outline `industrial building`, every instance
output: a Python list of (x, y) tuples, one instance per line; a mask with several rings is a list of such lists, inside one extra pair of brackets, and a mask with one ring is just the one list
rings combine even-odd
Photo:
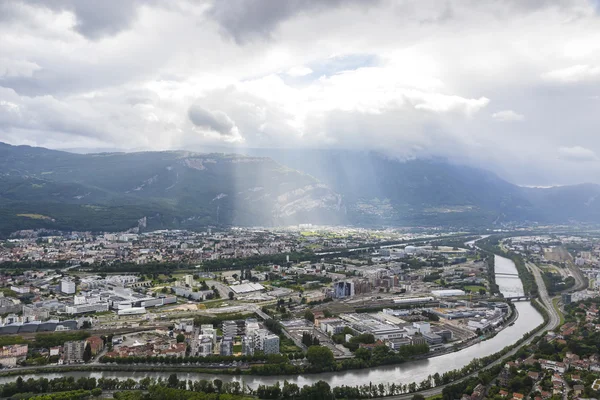
[(445, 289), (443, 290), (435, 290), (431, 292), (434, 296), (439, 298), (442, 297), (450, 297), (465, 296), (466, 292), (462, 290), (456, 289)]
[(395, 304), (421, 304), (435, 301), (435, 297), (404, 297), (396, 298), (393, 300)]
[(264, 286), (258, 283), (243, 283), (236, 285), (232, 285), (229, 287), (234, 293), (238, 295), (242, 294), (246, 294), (259, 291), (265, 290)]
[(143, 307), (130, 307), (132, 308), (127, 308), (118, 310), (117, 313), (118, 316), (139, 315), (145, 314), (147, 310)]

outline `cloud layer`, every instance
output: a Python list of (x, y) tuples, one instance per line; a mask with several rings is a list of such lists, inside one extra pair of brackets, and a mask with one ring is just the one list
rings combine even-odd
[(0, 2), (0, 141), (60, 148), (175, 149), (201, 149), (207, 146), (344, 148), (372, 149), (400, 157), (442, 157), (491, 169), (513, 182), (535, 185), (600, 181), (600, 133), (600, 16), (594, 0), (447, 1), (442, 8), (436, 0), (377, 1), (297, 0), (274, 2), (268, 0), (196, 1), (178, 0), (167, 2), (129, 0), (63, 1)]

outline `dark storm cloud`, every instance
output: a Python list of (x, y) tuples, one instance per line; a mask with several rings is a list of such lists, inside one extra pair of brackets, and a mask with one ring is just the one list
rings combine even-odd
[(228, 115), (220, 111), (210, 111), (198, 105), (194, 105), (189, 108), (188, 114), (190, 121), (196, 126), (216, 132), (222, 135), (231, 135), (235, 125)]
[[(295, 15), (307, 12), (313, 12), (348, 5), (352, 3), (362, 3), (357, 0), (344, 1), (340, 0), (283, 0), (279, 1), (265, 0), (230, 0), (226, 1), (215, 1), (208, 14), (220, 25), (223, 31), (234, 38), (236, 42), (243, 43), (253, 37), (268, 37), (273, 30), (281, 23)], [(368, 6), (372, 6), (380, 1), (370, 1)]]

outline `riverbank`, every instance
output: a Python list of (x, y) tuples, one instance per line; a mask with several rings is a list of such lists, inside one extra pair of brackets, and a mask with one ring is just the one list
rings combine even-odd
[[(253, 373), (252, 367), (265, 367), (273, 364), (255, 363), (241, 363), (235, 366), (227, 365), (220, 367), (204, 367), (200, 365), (191, 365), (187, 363), (174, 364), (165, 362), (148, 364), (108, 363), (57, 365), (34, 366), (0, 370), (0, 377), (23, 376), (38, 374), (73, 372), (127, 372), (131, 371), (142, 372), (179, 372), (201, 374), (225, 374), (235, 376), (245, 376), (249, 375), (268, 376), (268, 373)], [(510, 304), (511, 314), (504, 322), (500, 328), (487, 335), (483, 338), (479, 337), (446, 349), (415, 356), (398, 363), (383, 365), (400, 365), (416, 361), (432, 359), (461, 351), (484, 341), (492, 340), (495, 336), (518, 320), (519, 312), (514, 305)], [(337, 368), (333, 371), (287, 370), (283, 366), (295, 367), (295, 364), (278, 364), (277, 376), (291, 376), (301, 374), (317, 374), (325, 372), (333, 372), (356, 371), (363, 369), (381, 367), (382, 365), (374, 366)]]

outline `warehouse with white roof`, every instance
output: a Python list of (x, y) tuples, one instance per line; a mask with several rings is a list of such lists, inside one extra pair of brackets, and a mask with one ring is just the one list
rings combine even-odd
[(244, 283), (236, 285), (231, 285), (230, 288), (235, 294), (245, 294), (260, 291), (265, 290), (264, 286), (258, 283)]
[(466, 295), (465, 291), (456, 289), (447, 289), (445, 290), (435, 290), (431, 292), (435, 297), (451, 297), (462, 296)]

